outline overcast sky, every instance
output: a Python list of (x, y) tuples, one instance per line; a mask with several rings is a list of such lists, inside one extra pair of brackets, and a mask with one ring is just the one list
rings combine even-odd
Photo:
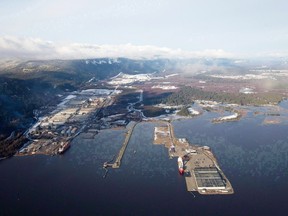
[[(61, 44), (77, 43), (81, 44), (114, 45), (124, 44), (141, 45), (148, 45), (188, 51), (217, 50), (238, 54), (256, 55), (265, 53), (269, 54), (288, 53), (288, 0), (173, 0), (74, 0), (0, 0), (0, 37), (10, 37), (31, 38)], [(9, 45), (5, 45), (2, 39), (2, 48)]]

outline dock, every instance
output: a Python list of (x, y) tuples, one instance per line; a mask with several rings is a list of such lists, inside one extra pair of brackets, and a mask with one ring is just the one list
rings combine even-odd
[(187, 191), (192, 192), (196, 191), (202, 194), (210, 195), (215, 194), (233, 194), (234, 192), (231, 184), (218, 164), (217, 160), (208, 146), (204, 146), (192, 145), (184, 138), (177, 138), (174, 134), (174, 129), (172, 124), (168, 122), (160, 122), (164, 124), (155, 128), (154, 135), (154, 144), (162, 144), (168, 149), (168, 153), (170, 158), (177, 157), (182, 157), (184, 164), (184, 175), (186, 183)]
[(137, 124), (137, 122), (133, 122), (131, 128), (128, 129), (125, 139), (120, 150), (119, 151), (119, 152), (114, 163), (111, 163), (105, 162), (103, 165), (104, 168), (110, 167), (115, 168), (120, 168), (121, 164), (121, 161), (124, 155), (125, 151), (127, 147), (134, 129)]

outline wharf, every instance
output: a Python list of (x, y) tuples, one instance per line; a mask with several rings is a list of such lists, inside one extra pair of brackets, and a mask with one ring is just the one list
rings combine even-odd
[(234, 191), (231, 184), (219, 166), (216, 159), (208, 146), (190, 145), (188, 141), (184, 138), (177, 139), (174, 134), (173, 126), (169, 123), (165, 121), (165, 125), (160, 126), (155, 128), (154, 137), (154, 144), (162, 144), (169, 149), (168, 151), (170, 158), (177, 157), (182, 157), (184, 164), (184, 174), (186, 182), (187, 191), (197, 191), (201, 194), (234, 194)]
[(137, 122), (130, 123), (133, 125), (128, 129), (128, 130), (124, 141), (120, 150), (119, 151), (119, 152), (114, 163), (111, 163), (105, 162), (103, 165), (104, 168), (110, 167), (115, 168), (120, 168), (121, 164), (121, 161), (124, 155), (126, 149), (129, 142), (134, 129), (137, 124)]

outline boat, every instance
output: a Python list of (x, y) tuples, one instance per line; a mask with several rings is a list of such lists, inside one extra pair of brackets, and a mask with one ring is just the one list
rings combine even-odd
[(60, 148), (58, 149), (58, 153), (61, 154), (65, 152), (70, 146), (70, 143), (69, 142), (65, 142), (63, 145), (63, 141), (60, 145)]
[(183, 162), (182, 157), (178, 157), (178, 166), (179, 174), (182, 175), (184, 174)]

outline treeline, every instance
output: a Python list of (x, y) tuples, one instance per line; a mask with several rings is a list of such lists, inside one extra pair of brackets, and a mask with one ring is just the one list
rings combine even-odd
[(26, 137), (20, 132), (19, 131), (16, 135), (11, 138), (8, 138), (4, 140), (0, 140), (0, 158), (4, 158), (12, 156), (16, 153), (18, 149), (22, 147), (24, 143), (28, 141)]
[(153, 106), (144, 106), (143, 108), (142, 106), (142, 111), (145, 117), (156, 117), (164, 114), (168, 114), (165, 111), (165, 109)]
[(45, 83), (38, 80), (23, 80), (7, 78), (0, 77), (0, 140), (8, 135), (13, 131), (26, 128), (30, 124), (33, 119), (33, 110), (38, 109), (43, 106), (51, 103), (55, 103), (60, 98), (55, 95), (64, 92), (60, 89), (55, 88), (52, 84)]
[(185, 106), (181, 108), (181, 109), (177, 114), (181, 116), (190, 116), (190, 113), (188, 109), (188, 106)]
[(172, 94), (163, 100), (163, 104), (164, 103), (171, 105), (187, 105), (192, 103), (196, 100), (203, 100), (216, 101), (222, 103), (227, 103), (243, 105), (256, 105), (275, 104), (279, 103), (283, 99), (280, 94), (272, 93), (267, 93), (247, 94), (235, 93), (215, 92), (203, 91), (203, 90), (190, 87), (183, 87), (179, 91)]

